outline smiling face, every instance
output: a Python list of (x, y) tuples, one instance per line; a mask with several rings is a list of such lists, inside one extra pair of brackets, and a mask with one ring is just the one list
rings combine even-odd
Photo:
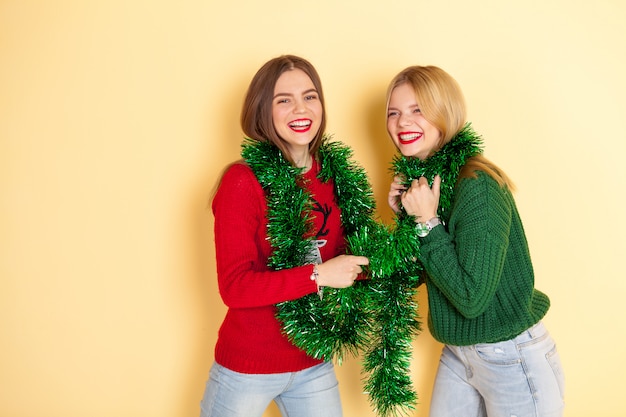
[(309, 144), (316, 136), (320, 128), (323, 115), (323, 109), (319, 94), (309, 76), (303, 71), (299, 69), (293, 69), (285, 72), (279, 77), (275, 85), (272, 103), (272, 118), (275, 130), (286, 145), (294, 159), (298, 159), (304, 154), (308, 155)]
[(424, 161), (440, 147), (441, 139), (441, 132), (432, 124), (426, 119), (422, 113), (412, 86), (408, 83), (403, 83), (393, 89), (390, 96), (387, 114), (387, 129), (390, 136), (395, 145), (404, 156), (416, 157)]

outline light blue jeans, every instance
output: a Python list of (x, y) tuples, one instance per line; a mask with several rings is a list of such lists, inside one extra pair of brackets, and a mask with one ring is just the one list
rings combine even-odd
[(276, 403), (283, 417), (342, 417), (342, 412), (338, 384), (332, 363), (325, 363), (297, 372), (273, 374), (244, 374), (232, 371), (214, 362), (210, 372), (201, 404), (201, 417), (261, 417), (272, 400)]
[(504, 342), (466, 346), (445, 346), (442, 353), (435, 382), (430, 409), (430, 417), (561, 417), (563, 413), (564, 377), (559, 356), (554, 341), (541, 322), (512, 339)]

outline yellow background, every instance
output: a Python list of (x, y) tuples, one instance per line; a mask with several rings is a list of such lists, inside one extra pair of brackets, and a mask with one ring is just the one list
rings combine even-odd
[[(400, 69), (413, 64), (435, 64), (447, 70), (459, 81), (467, 97), (470, 120), (485, 139), (486, 155), (503, 167), (518, 185), (517, 201), (525, 222), (536, 272), (536, 286), (550, 295), (553, 305), (545, 320), (559, 347), (567, 378), (566, 417), (624, 416), (623, 398), (626, 289), (624, 267), (626, 229), (624, 211), (626, 132), (626, 4), (620, 0), (440, 1), (399, 0), (237, 1), (192, 0), (170, 1), (140, 0), (0, 0), (0, 415), (8, 417), (196, 417), (224, 309), (217, 292), (211, 215), (206, 203), (223, 165), (237, 158), (242, 135), (238, 123), (241, 99), (254, 72), (269, 58), (288, 52), (304, 56), (316, 66), (324, 82), (329, 118), (328, 131), (354, 148), (356, 158), (370, 173), (382, 219), (390, 218), (385, 202), (392, 149), (384, 129), (384, 96), (387, 83)], [(426, 416), (440, 346), (425, 332), (415, 339), (412, 376), (421, 399), (414, 416)], [(346, 417), (373, 416), (361, 386), (359, 359), (351, 359), (338, 370)], [(273, 405), (265, 416), (279, 416)]]

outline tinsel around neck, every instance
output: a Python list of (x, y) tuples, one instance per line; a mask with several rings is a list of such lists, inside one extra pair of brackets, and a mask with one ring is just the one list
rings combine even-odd
[(395, 175), (402, 175), (405, 185), (410, 185), (411, 181), (425, 176), (431, 184), (437, 174), (442, 178), (439, 214), (442, 215), (448, 211), (451, 203), (452, 193), (461, 169), (469, 158), (482, 153), (482, 139), (473, 129), (469, 121), (452, 139), (439, 150), (424, 161), (414, 157), (408, 157), (398, 154), (393, 158), (391, 171)]
[[(302, 169), (294, 167), (286, 160), (279, 149), (270, 143), (246, 139), (242, 146), (242, 157), (251, 168), (266, 193), (268, 226), (267, 231), (272, 252), (267, 265), (276, 270), (304, 266), (311, 244), (310, 232), (311, 226), (311, 197), (306, 187)], [(366, 285), (358, 283), (351, 287), (342, 289), (325, 288), (323, 300), (313, 293), (294, 301), (284, 302), (277, 305), (277, 317), (283, 326), (283, 331), (292, 342), (315, 358), (329, 360), (335, 359), (340, 362), (346, 353), (355, 354), (367, 341), (367, 317), (361, 313), (365, 310), (366, 294)], [(357, 231), (367, 230), (376, 227), (373, 218), (376, 203), (366, 173), (361, 167), (350, 161), (352, 150), (339, 142), (331, 142), (331, 136), (326, 135), (315, 157), (320, 167), (317, 177), (323, 182), (333, 181), (337, 205), (340, 209), (342, 226), (347, 239)], [(349, 253), (357, 253), (348, 248)]]
[[(310, 247), (310, 238), (304, 238), (309, 234), (311, 227), (311, 215), (312, 199), (305, 186), (302, 174), (303, 170), (290, 164), (279, 149), (270, 143), (246, 138), (242, 146), (242, 157), (251, 168), (267, 195), (268, 211), (268, 236), (273, 250), (268, 265), (276, 270), (301, 266)], [(370, 222), (375, 208), (375, 200), (365, 171), (350, 160), (352, 150), (339, 142), (331, 142), (332, 137), (325, 134), (316, 157), (320, 166), (319, 178), (323, 183), (333, 179), (337, 203), (341, 211), (342, 224), (347, 235)]]

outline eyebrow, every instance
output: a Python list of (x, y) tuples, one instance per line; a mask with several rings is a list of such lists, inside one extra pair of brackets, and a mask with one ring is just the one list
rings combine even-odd
[[(420, 108), (420, 105), (416, 103), (409, 106), (409, 108)], [(390, 106), (388, 106), (388, 110), (392, 110), (391, 109), (395, 110), (399, 110), (401, 108)]]
[[(280, 96), (293, 96), (293, 94), (289, 93), (276, 93), (273, 98), (276, 98)], [(318, 93), (319, 94), (315, 88), (310, 88), (312, 89), (307, 90), (302, 93), (304, 95), (309, 94), (312, 92)]]

